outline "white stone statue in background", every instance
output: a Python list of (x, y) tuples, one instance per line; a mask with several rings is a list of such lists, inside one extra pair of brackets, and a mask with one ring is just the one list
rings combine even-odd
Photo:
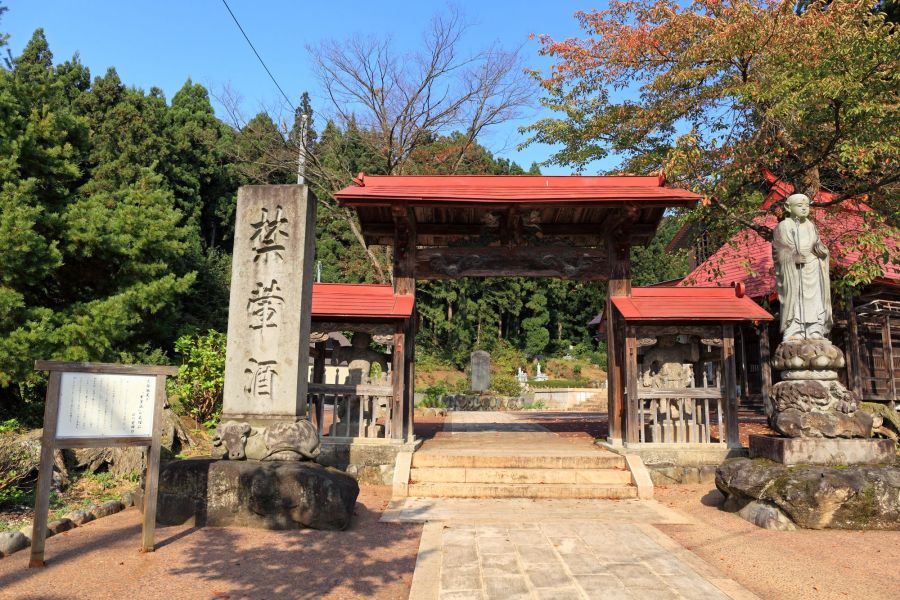
[(816, 227), (808, 218), (810, 210), (810, 199), (804, 194), (793, 194), (786, 199), (786, 208), (790, 216), (779, 223), (775, 228), (772, 247), (778, 294), (781, 303), (780, 318), (783, 340), (796, 339), (825, 339), (833, 325), (829, 273), (829, 252), (820, 239)]

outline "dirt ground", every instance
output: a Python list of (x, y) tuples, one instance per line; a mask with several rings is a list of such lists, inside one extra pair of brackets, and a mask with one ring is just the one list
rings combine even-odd
[(697, 525), (656, 525), (660, 530), (764, 599), (789, 599), (794, 600), (863, 598), (867, 600), (894, 599), (900, 595), (900, 531), (877, 531), (803, 530), (784, 532), (764, 530), (718, 508), (724, 497), (711, 485), (656, 487), (655, 498), (664, 504), (697, 519)]
[(346, 532), (299, 531), (278, 532), (238, 528), (199, 528), (179, 526), (156, 529), (157, 551), (151, 554), (139, 554), (140, 513), (133, 508), (48, 539), (46, 549), (47, 569), (28, 569), (28, 549), (0, 560), (0, 599), (70, 600), (79, 599), (163, 598), (167, 600), (212, 598), (219, 599), (356, 599), (397, 600), (408, 596), (422, 528), (420, 524), (383, 524), (378, 521), (391, 496), (389, 487), (362, 486), (354, 525)]

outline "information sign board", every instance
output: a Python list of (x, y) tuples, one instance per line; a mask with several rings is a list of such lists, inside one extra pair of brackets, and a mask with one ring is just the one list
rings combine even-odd
[(46, 399), (34, 522), (32, 535), (30, 568), (45, 566), (44, 554), (55, 449), (127, 446), (148, 446), (143, 510), (142, 552), (153, 551), (160, 448), (160, 421), (165, 398), (165, 380), (167, 375), (175, 375), (178, 369), (168, 366), (36, 361), (35, 370), (50, 371)]

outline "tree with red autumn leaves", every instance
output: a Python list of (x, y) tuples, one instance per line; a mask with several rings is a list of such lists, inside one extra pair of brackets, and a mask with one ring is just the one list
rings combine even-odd
[(882, 6), (872, 1), (784, 2), (769, 0), (698, 0), (688, 3), (665, 0), (610, 0), (608, 8), (575, 14), (586, 35), (561, 41), (540, 34), (541, 54), (556, 59), (548, 73), (536, 73), (545, 92), (542, 102), (560, 116), (541, 120), (526, 129), (531, 141), (560, 145), (549, 162), (583, 169), (591, 162), (611, 155), (622, 158), (615, 172), (665, 172), (670, 183), (700, 192), (712, 201), (706, 218), (723, 218), (732, 224), (750, 223), (759, 210), (764, 168), (813, 199), (820, 190), (833, 192), (828, 203), (837, 205), (851, 198), (863, 198), (881, 217), (896, 226), (900, 219), (900, 29)]

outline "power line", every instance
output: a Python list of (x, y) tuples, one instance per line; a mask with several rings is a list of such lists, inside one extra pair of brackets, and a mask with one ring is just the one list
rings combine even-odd
[(222, 1), (238, 28), (258, 59), (260, 63), (267, 73), (288, 104), (292, 109), (297, 110), (294, 106), (287, 95), (280, 86), (272, 73), (265, 63), (231, 9), (226, 0), (222, 0)]

